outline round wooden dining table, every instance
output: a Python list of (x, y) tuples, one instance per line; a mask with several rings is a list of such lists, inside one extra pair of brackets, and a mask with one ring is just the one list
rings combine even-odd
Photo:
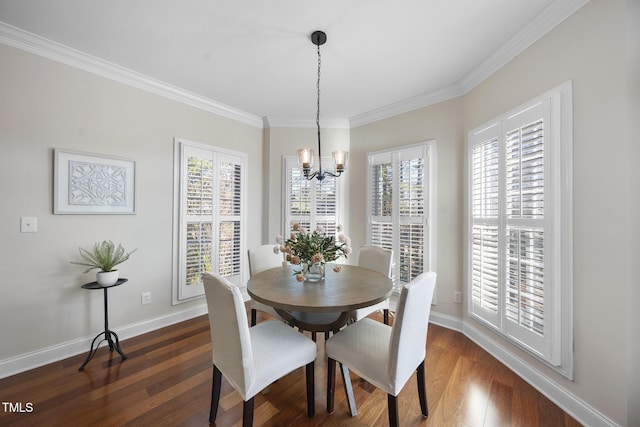
[[(332, 264), (327, 264), (325, 270), (325, 279), (318, 282), (300, 282), (296, 279), (293, 267), (288, 265), (263, 271), (252, 276), (247, 283), (247, 292), (255, 300), (272, 307), (288, 323), (302, 330), (311, 331), (315, 342), (315, 332), (324, 332), (326, 340), (330, 332), (336, 333), (347, 323), (353, 310), (373, 305), (383, 301), (391, 296), (393, 289), (392, 279), (376, 271), (362, 267), (341, 264), (341, 272), (334, 272)], [(348, 368), (340, 364), (348, 404), (352, 416), (357, 415), (357, 410)]]
[(341, 272), (334, 272), (332, 264), (326, 264), (325, 279), (318, 282), (300, 282), (296, 279), (293, 266), (288, 265), (263, 271), (252, 276), (247, 283), (248, 294), (257, 301), (274, 308), (285, 321), (304, 330), (315, 332), (336, 332), (347, 323), (353, 310), (373, 305), (383, 301), (391, 296), (393, 288), (391, 279), (376, 271), (362, 267), (340, 264)]

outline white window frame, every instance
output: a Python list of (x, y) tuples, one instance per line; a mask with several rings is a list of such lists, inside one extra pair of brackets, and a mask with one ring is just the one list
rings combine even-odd
[[(218, 271), (218, 255), (217, 250), (220, 224), (231, 219), (240, 221), (239, 273), (225, 278), (242, 287), (246, 281), (247, 269), (245, 256), (246, 250), (246, 232), (247, 216), (246, 211), (247, 189), (246, 168), (248, 155), (244, 153), (178, 138), (174, 138), (174, 218), (173, 239), (174, 243), (173, 264), (173, 284), (172, 301), (174, 305), (200, 298), (204, 295), (203, 283), (186, 285), (186, 233), (187, 219), (186, 208), (185, 171), (186, 153), (192, 151), (206, 153), (211, 156), (214, 166), (214, 182), (213, 186), (214, 196), (213, 211), (211, 220), (213, 224), (212, 239), (212, 271)], [(229, 217), (223, 216), (216, 210), (219, 193), (219, 188), (217, 180), (220, 163), (226, 160), (234, 162), (240, 165), (241, 169), (240, 174), (240, 214)]]
[[(526, 351), (548, 366), (570, 379), (573, 379), (573, 298), (572, 217), (572, 85), (569, 81), (519, 106), (489, 122), (470, 131), (468, 137), (467, 170), (468, 177), (467, 190), (467, 312), (470, 317), (479, 321)], [(506, 275), (507, 271), (506, 252), (507, 243), (506, 232), (508, 222), (511, 226), (534, 227), (541, 226), (544, 234), (544, 333), (536, 339), (519, 330), (511, 321), (506, 320)], [(520, 220), (506, 219), (505, 135), (515, 127), (510, 121), (523, 117), (536, 108), (544, 112), (544, 215), (542, 220)], [(497, 312), (484, 308), (473, 302), (473, 226), (498, 227), (498, 277)], [(473, 216), (473, 151), (475, 146), (495, 138), (498, 144), (498, 216)]]
[[(298, 166), (298, 161), (296, 156), (283, 156), (282, 165), (283, 188), (282, 189), (283, 198), (282, 203), (282, 235), (287, 239), (291, 232), (291, 223), (295, 221), (304, 221), (303, 216), (296, 217), (292, 215), (290, 210), (291, 202), (291, 182), (289, 178), (289, 174), (291, 170), (296, 170), (302, 173), (302, 169)], [(337, 225), (346, 226), (342, 221), (344, 217), (344, 178), (338, 176), (335, 180), (336, 201), (335, 199), (335, 217), (325, 216), (320, 217), (317, 215), (316, 202), (316, 191), (318, 180), (315, 178), (309, 180), (310, 186), (310, 201), (311, 205), (309, 219), (311, 230), (315, 229), (318, 222), (329, 221), (333, 222)], [(331, 157), (323, 157), (322, 162), (329, 165), (332, 161)], [(328, 180), (334, 178), (324, 178)], [(345, 230), (347, 235), (349, 230)]]
[[(435, 140), (422, 142), (373, 152), (366, 153), (367, 166), (366, 170), (367, 189), (366, 206), (367, 219), (366, 240), (367, 244), (372, 244), (372, 224), (374, 220), (372, 202), (372, 165), (391, 162), (394, 170), (399, 170), (399, 161), (418, 156), (424, 158), (424, 179), (426, 183), (426, 193), (424, 199), (424, 213), (422, 218), (414, 218), (410, 220), (413, 224), (417, 219), (423, 226), (424, 233), (423, 240), (423, 251), (425, 255), (422, 261), (424, 272), (429, 271), (436, 272), (436, 257), (437, 231), (436, 216), (437, 186), (437, 145)], [(400, 279), (399, 271), (400, 265), (400, 235), (399, 231), (400, 225), (405, 223), (400, 218), (400, 199), (392, 196), (392, 213), (390, 221), (393, 231), (392, 243), (390, 249), (394, 251), (392, 274), (394, 285), (394, 292), (399, 292), (400, 288), (404, 283)], [(394, 173), (392, 183), (392, 194), (399, 194), (399, 173)], [(431, 305), (437, 305), (436, 292)]]

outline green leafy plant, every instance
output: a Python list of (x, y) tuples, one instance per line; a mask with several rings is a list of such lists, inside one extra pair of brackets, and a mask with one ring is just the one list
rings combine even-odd
[(281, 252), (285, 255), (285, 259), (292, 264), (301, 270), (294, 273), (299, 274), (314, 263), (323, 265), (327, 262), (332, 262), (342, 257), (346, 258), (351, 252), (350, 239), (342, 233), (342, 228), (339, 224), (335, 229), (339, 232), (338, 239), (333, 235), (327, 235), (324, 228), (319, 226), (311, 232), (309, 232), (299, 224), (295, 222), (290, 238), (285, 239), (281, 236), (277, 236), (276, 240), (279, 245), (274, 247), (274, 252)]
[(89, 267), (89, 268), (83, 272), (86, 273), (93, 269), (99, 269), (104, 272), (113, 271), (115, 266), (129, 259), (130, 255), (138, 249), (135, 249), (129, 252), (125, 252), (124, 248), (119, 243), (116, 249), (112, 241), (108, 240), (108, 241), (99, 242), (95, 243), (92, 252), (81, 247), (79, 249), (81, 261), (70, 261), (73, 264)]

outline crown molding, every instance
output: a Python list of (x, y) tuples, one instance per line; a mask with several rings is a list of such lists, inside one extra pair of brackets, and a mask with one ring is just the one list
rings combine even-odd
[[(0, 21), (0, 42), (37, 55), (182, 103), (259, 128), (278, 127), (310, 128), (316, 126), (315, 121), (259, 117), (169, 84), (68, 47), (10, 25)], [(458, 82), (431, 92), (425, 93), (342, 120), (323, 121), (323, 127), (329, 128), (346, 129), (360, 126), (439, 103), (465, 94), (482, 82), (590, 1), (591, 0), (565, 0), (555, 1), (519, 32), (493, 54)]]
[(0, 21), (0, 42), (5, 44), (72, 67), (139, 89), (206, 111), (250, 125), (261, 128), (263, 127), (263, 119), (259, 117), (180, 88), (93, 56), (10, 25)]
[(440, 89), (427, 93), (422, 94), (373, 110), (349, 118), (350, 126), (355, 127), (360, 126), (421, 108), (455, 98), (463, 94), (459, 84), (455, 83)]
[(554, 1), (550, 6), (545, 9), (527, 25), (493, 54), (460, 81), (460, 85), (464, 93), (468, 92), (517, 56), (581, 8), (587, 4), (590, 0), (567, 0), (563, 1)]
[(438, 103), (467, 93), (549, 32), (589, 2), (591, 0), (565, 0), (563, 1), (555, 1), (535, 18), (526, 26), (493, 54), (458, 82), (444, 88), (423, 94), (386, 106), (354, 116), (349, 119), (352, 128), (370, 123)]
[[(278, 118), (265, 118), (264, 125), (265, 128), (275, 128), (280, 127), (287, 128), (317, 128), (316, 120), (297, 120)], [(330, 119), (321, 121), (321, 128), (323, 129), (327, 128), (336, 129), (350, 129), (350, 124), (348, 119)]]

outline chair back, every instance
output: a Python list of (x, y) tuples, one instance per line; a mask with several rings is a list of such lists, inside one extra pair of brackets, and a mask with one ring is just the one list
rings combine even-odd
[(436, 272), (427, 272), (419, 275), (411, 282), (402, 287), (396, 310), (396, 317), (392, 328), (389, 351), (388, 372), (392, 388), (400, 390), (421, 362), (425, 359), (426, 351), (426, 340), (431, 306), (436, 280)]
[(393, 251), (389, 249), (385, 249), (381, 247), (372, 245), (365, 245), (359, 248), (357, 263), (358, 266), (363, 267), (377, 271), (386, 276), (391, 277), (393, 255)]
[(221, 276), (215, 273), (204, 273), (203, 278), (204, 286), (208, 309), (208, 313), (212, 343), (213, 362), (235, 389), (243, 395), (254, 380), (254, 364), (251, 343), (244, 302), (239, 288)]
[(282, 254), (276, 254), (274, 251), (274, 245), (266, 244), (255, 248), (248, 250), (248, 255), (250, 274), (251, 276), (268, 269), (279, 267), (282, 265), (283, 258)]

